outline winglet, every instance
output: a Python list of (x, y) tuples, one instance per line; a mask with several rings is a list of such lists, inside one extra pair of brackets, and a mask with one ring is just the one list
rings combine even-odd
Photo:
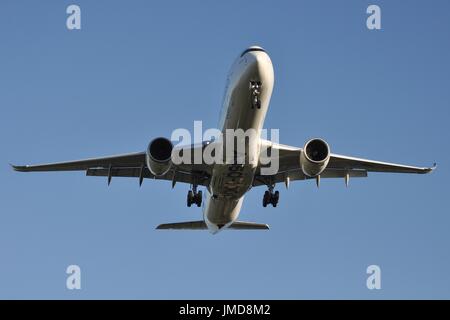
[(434, 171), (437, 167), (437, 166), (436, 162), (435, 162), (432, 167), (426, 169), (425, 172), (426, 173), (430, 173)]

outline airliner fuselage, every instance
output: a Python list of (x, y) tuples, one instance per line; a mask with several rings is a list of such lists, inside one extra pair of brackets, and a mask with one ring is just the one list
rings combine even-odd
[[(272, 93), (274, 82), (274, 74), (272, 62), (268, 54), (261, 47), (250, 47), (241, 54), (234, 62), (228, 75), (219, 126), (225, 137), (227, 129), (246, 131), (252, 129), (257, 132), (262, 129)], [(233, 164), (214, 164), (212, 176), (206, 197), (206, 203), (204, 207), (204, 218), (209, 230), (214, 233), (230, 225), (237, 220), (243, 201), (245, 193), (251, 188), (258, 163), (260, 148), (249, 148), (248, 141), (244, 141), (246, 153), (244, 164), (231, 163)], [(253, 139), (260, 139), (259, 133)]]

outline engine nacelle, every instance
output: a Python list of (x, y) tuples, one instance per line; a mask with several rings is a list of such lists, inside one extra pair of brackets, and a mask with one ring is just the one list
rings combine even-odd
[(304, 147), (300, 157), (300, 163), (302, 170), (304, 174), (310, 177), (314, 177), (320, 175), (325, 169), (328, 164), (330, 157), (330, 149), (328, 145), (324, 140), (316, 138), (317, 139), (312, 139), (307, 142)]
[(146, 154), (146, 160), (147, 166), (152, 174), (159, 176), (163, 175), (168, 172), (170, 168), (172, 163), (171, 158), (172, 151), (173, 149), (173, 145), (171, 141), (163, 137), (159, 137), (151, 141), (147, 149)]

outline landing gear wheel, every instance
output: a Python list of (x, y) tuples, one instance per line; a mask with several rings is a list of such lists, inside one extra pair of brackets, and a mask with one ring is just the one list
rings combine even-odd
[(267, 207), (267, 205), (270, 201), (270, 195), (269, 191), (265, 191), (263, 198), (263, 207)]
[(276, 207), (278, 203), (279, 199), (279, 191), (275, 191), (275, 192), (272, 198), (272, 203), (273, 207)]
[(200, 207), (202, 203), (202, 192), (201, 190), (194, 196), (196, 197), (195, 202), (198, 208), (199, 207)]
[(272, 204), (273, 207), (277, 207), (277, 206), (279, 199), (279, 191), (272, 192), (274, 191), (270, 190), (267, 190), (269, 191), (265, 191), (263, 198), (263, 207), (267, 207), (268, 204)]
[(200, 207), (202, 203), (202, 191), (195, 192), (197, 191), (194, 190), (189, 190), (187, 196), (187, 206), (191, 208), (192, 204), (196, 204), (198, 208), (199, 207)]
[(256, 108), (259, 109), (261, 108), (261, 103), (260, 99), (261, 91), (261, 87), (262, 85), (260, 81), (250, 81), (250, 88), (252, 99), (252, 109)]
[(255, 96), (253, 100), (252, 107), (253, 108), (257, 107), (255, 108), (259, 109), (261, 108), (261, 103), (259, 97)]
[(194, 196), (192, 190), (189, 190), (187, 196), (187, 206), (190, 207), (191, 207), (191, 204), (192, 206)]

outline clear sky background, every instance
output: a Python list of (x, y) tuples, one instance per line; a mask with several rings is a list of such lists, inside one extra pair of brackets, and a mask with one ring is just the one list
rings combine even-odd
[[(209, 298), (363, 298), (450, 298), (449, 122), (450, 108), (450, 1), (160, 1), (0, 1), (0, 298)], [(333, 152), (379, 160), (424, 166), (438, 162), (438, 169), (430, 175), (370, 174), (367, 179), (352, 179), (347, 189), (343, 180), (323, 180), (319, 191), (313, 181), (292, 183), (288, 191), (280, 184), (280, 206), (263, 208), (261, 204), (265, 188), (256, 188), (247, 193), (240, 219), (268, 223), (272, 229), (267, 232), (223, 232), (214, 236), (206, 232), (174, 232), (153, 230), (160, 223), (201, 219), (201, 209), (185, 207), (188, 185), (179, 184), (171, 191), (170, 182), (146, 180), (140, 189), (137, 179), (116, 178), (108, 188), (106, 178), (86, 177), (84, 172), (22, 174), (11, 171), (8, 162), (20, 164), (60, 161), (144, 150), (152, 137), (169, 136), (174, 128), (193, 128), (193, 120), (203, 120), (205, 129), (217, 126), (227, 71), (240, 51), (256, 43), (268, 50), (274, 65), (276, 82), (265, 128), (279, 128), (281, 143), (302, 146), (308, 138), (319, 136), (327, 140)], [(82, 31), (66, 30), (66, 7), (75, 2), (82, 9)], [(73, 263), (82, 267), (82, 290), (66, 290), (66, 268)], [(378, 4), (382, 11), (382, 31), (369, 31), (366, 27), (367, 5)], [(366, 268), (373, 263), (382, 269), (382, 290), (366, 289)]]

